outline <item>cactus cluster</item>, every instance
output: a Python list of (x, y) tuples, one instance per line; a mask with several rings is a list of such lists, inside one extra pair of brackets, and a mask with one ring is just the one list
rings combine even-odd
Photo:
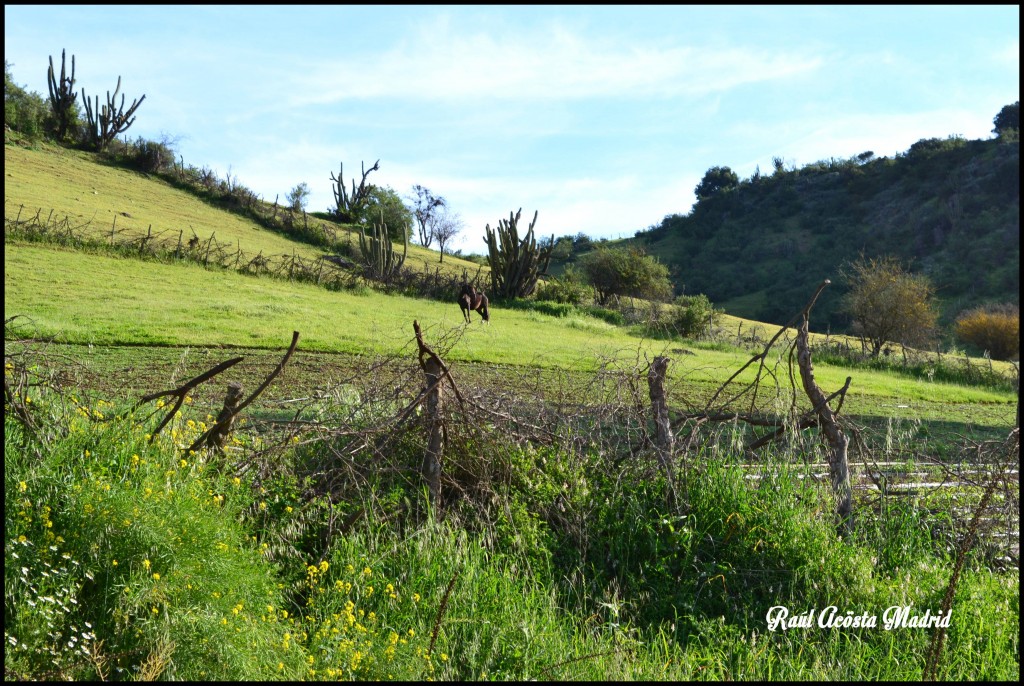
[(509, 220), (499, 220), (498, 227), (493, 231), (488, 223), (485, 228), (485, 238), (488, 246), (492, 293), (499, 297), (508, 298), (521, 298), (530, 296), (535, 289), (539, 276), (546, 273), (554, 244), (553, 235), (550, 246), (539, 248), (533, 231), (537, 218), (537, 211), (525, 235), (520, 241), (518, 231), (518, 224), (521, 214), (521, 208), (514, 215), (510, 212)]
[(358, 222), (363, 209), (366, 204), (373, 185), (366, 185), (366, 179), (371, 172), (379, 170), (379, 158), (370, 169), (365, 169), (365, 163), (362, 164), (362, 179), (357, 189), (354, 177), (352, 181), (352, 191), (349, 195), (343, 181), (343, 164), (340, 164), (339, 173), (336, 178), (332, 172), (330, 179), (336, 184), (333, 190), (336, 206), (335, 215), (342, 222)]
[(72, 65), (70, 78), (66, 72), (66, 53), (62, 50), (62, 65), (59, 82), (57, 81), (52, 55), (49, 59), (48, 79), (49, 93), (49, 98), (57, 123), (57, 138), (63, 140), (74, 117), (74, 104), (77, 96), (74, 91), (75, 75), (75, 58), (72, 54)]
[(102, 150), (119, 134), (127, 130), (135, 121), (134, 113), (144, 100), (145, 95), (133, 102), (126, 112), (124, 108), (125, 96), (122, 94), (120, 107), (115, 102), (121, 86), (121, 78), (119, 75), (116, 88), (112, 95), (107, 91), (107, 104), (100, 109), (99, 96), (95, 96), (95, 106), (91, 104), (83, 88), (81, 94), (85, 107), (88, 124), (88, 132), (91, 140), (98, 150)]
[(400, 256), (395, 252), (381, 211), (381, 222), (371, 225), (371, 234), (368, 238), (364, 230), (360, 226), (360, 251), (369, 276), (376, 280), (387, 281), (397, 274), (403, 265), (407, 254), (408, 244), (408, 238), (403, 231), (403, 251)]

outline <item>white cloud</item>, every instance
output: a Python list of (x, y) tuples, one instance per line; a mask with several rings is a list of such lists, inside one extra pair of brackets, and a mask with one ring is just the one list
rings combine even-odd
[(729, 90), (743, 84), (780, 79), (818, 69), (824, 63), (818, 56), (738, 47), (704, 47), (682, 46), (638, 48), (582, 37), (563, 29), (550, 29), (525, 45), (519, 36), (506, 37), (441, 28), (446, 33), (403, 42), (377, 55), (342, 56), (339, 63), (353, 66), (313, 64), (302, 70), (308, 75), (299, 81), (288, 105), (319, 104), (362, 98), (396, 98), (424, 100), (472, 98), (482, 105), (485, 100), (697, 96)]

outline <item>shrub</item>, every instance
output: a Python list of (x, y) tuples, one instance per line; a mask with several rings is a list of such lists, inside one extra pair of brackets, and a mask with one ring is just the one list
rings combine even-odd
[(582, 275), (574, 267), (570, 266), (565, 269), (562, 279), (553, 278), (547, 281), (539, 283), (534, 298), (539, 301), (550, 301), (575, 305), (579, 305), (593, 300), (594, 294), (593, 289), (584, 283)]
[(845, 297), (844, 308), (853, 317), (853, 331), (869, 344), (872, 356), (877, 357), (886, 343), (895, 342), (905, 345), (927, 345), (934, 336), (938, 315), (934, 300), (934, 289), (926, 275), (909, 273), (896, 257), (867, 258), (863, 255), (841, 272), (851, 288)]
[(305, 209), (308, 198), (311, 193), (311, 190), (306, 182), (300, 182), (291, 190), (287, 196), (287, 200), (291, 208), (296, 211), (301, 211)]
[(1003, 360), (1019, 358), (1019, 309), (1016, 305), (1005, 303), (1000, 305), (978, 307), (962, 313), (956, 320), (956, 335), (961, 341), (988, 351), (992, 359)]
[(685, 337), (695, 337), (706, 334), (710, 334), (713, 328), (714, 318), (718, 313), (707, 296), (703, 294), (689, 296), (679, 296), (675, 301), (672, 323), (678, 335)]
[(613, 296), (624, 296), (655, 300), (663, 300), (671, 296), (672, 288), (667, 267), (638, 247), (622, 248), (608, 248), (602, 247), (580, 258), (580, 265), (586, 278), (597, 294), (598, 302), (603, 306), (607, 304)]
[(5, 61), (5, 86), (4, 90), (5, 106), (5, 126), (22, 134), (30, 140), (36, 140), (43, 137), (51, 126), (52, 120), (50, 110), (45, 100), (36, 92), (29, 92), (15, 83), (9, 69), (10, 64)]

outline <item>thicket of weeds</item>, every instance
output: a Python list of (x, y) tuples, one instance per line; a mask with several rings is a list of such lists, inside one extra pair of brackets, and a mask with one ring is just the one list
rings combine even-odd
[[(943, 605), (957, 550), (923, 530), (932, 521), (911, 505), (859, 511), (854, 535), (837, 538), (831, 499), (803, 464), (816, 461), (814, 442), (795, 441), (763, 456), (753, 480), (732, 425), (707, 428), (678, 452), (673, 478), (667, 478), (651, 451), (645, 408), (621, 374), (596, 375), (591, 388), (533, 398), (513, 397), (502, 389), (465, 387), (449, 399), (441, 508), (430, 506), (419, 470), (426, 443), (418, 368), (390, 360), (364, 371), (378, 381), (372, 390), (342, 383), (304, 405), (297, 420), (270, 427), (240, 426), (225, 453), (183, 451), (213, 420), (211, 412), (189, 403), (154, 437), (166, 407), (90, 397), (63, 388), (16, 384), (24, 369), (8, 362), (11, 394), (5, 409), (5, 674), (8, 679), (695, 679), (920, 679), (934, 629), (883, 629), (882, 614), (893, 605), (934, 613)], [(953, 595), (953, 613), (937, 675), (950, 679), (1012, 679), (1019, 671), (1019, 571), (992, 571), (981, 555), (968, 555)], [(878, 615), (876, 628), (802, 628), (768, 631), (766, 613), (780, 604), (795, 615), (809, 611)], [(587, 396), (610, 399), (602, 404), (580, 404)]]

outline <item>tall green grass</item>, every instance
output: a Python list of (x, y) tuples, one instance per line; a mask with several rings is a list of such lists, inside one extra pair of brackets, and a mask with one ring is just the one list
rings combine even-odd
[[(467, 492), (439, 522), (423, 510), (415, 465), (422, 447), (414, 435), (382, 454), (355, 455), (360, 465), (378, 465), (370, 482), (342, 478), (356, 463), (334, 471), (335, 504), (304, 496), (316, 472), (331, 461), (327, 443), (309, 442), (273, 455), (273, 470), (243, 471), (260, 439), (243, 431), (228, 458), (179, 452), (209, 419), (188, 406), (151, 445), (148, 435), (158, 418), (97, 401), (32, 392), (31, 411), (47, 431), (30, 436), (9, 412), (5, 418), (5, 670), (10, 679), (168, 678), (188, 680), (333, 679), (920, 679), (930, 631), (911, 629), (797, 629), (769, 632), (764, 618), (770, 606), (785, 605), (795, 613), (827, 607), (879, 615), (891, 605), (938, 609), (949, 578), (949, 553), (922, 534), (913, 510), (891, 509), (858, 526), (858, 535), (847, 541), (835, 538), (828, 495), (802, 479), (789, 454), (766, 466), (756, 488), (736, 466), (728, 433), (686, 461), (672, 490), (654, 463), (639, 455), (617, 465), (597, 448), (581, 452), (490, 436), (482, 446), (452, 442), (445, 467)], [(1019, 578), (971, 564), (958, 588), (941, 677), (951, 679), (1012, 679), (1019, 671)], [(344, 532), (337, 522), (359, 506), (371, 511)]]

